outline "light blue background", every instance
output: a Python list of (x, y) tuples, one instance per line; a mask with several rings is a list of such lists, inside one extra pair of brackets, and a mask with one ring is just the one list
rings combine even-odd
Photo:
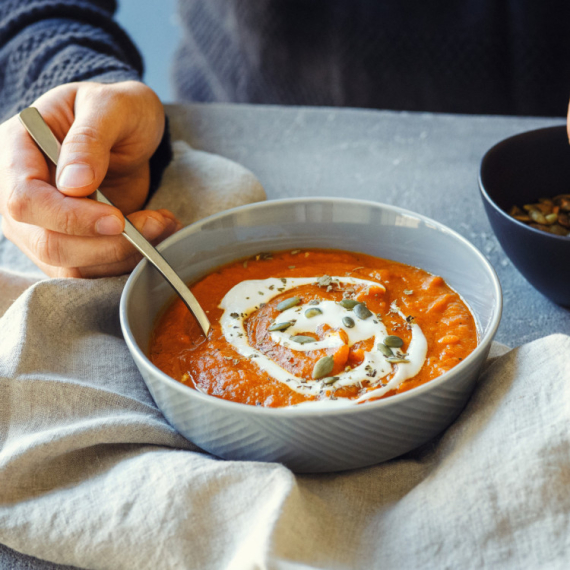
[(173, 91), (171, 86), (170, 73), (173, 55), (178, 45), (181, 35), (176, 9), (177, 0), (118, 0), (119, 7), (116, 18), (119, 23), (128, 33), (142, 53), (145, 65), (144, 81), (154, 89), (164, 102), (174, 102)]

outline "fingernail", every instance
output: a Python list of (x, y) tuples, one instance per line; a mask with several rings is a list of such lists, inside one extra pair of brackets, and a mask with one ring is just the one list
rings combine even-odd
[(96, 231), (101, 235), (117, 235), (121, 233), (123, 228), (123, 225), (121, 221), (117, 216), (113, 215), (109, 215), (101, 218), (96, 222)]
[(88, 185), (92, 183), (94, 179), (94, 173), (92, 169), (88, 164), (82, 163), (76, 163), (65, 166), (58, 179), (58, 185), (65, 188), (80, 188)]
[(142, 228), (142, 232), (145, 238), (152, 239), (157, 237), (165, 230), (165, 226), (158, 221), (152, 217), (148, 217), (145, 222)]

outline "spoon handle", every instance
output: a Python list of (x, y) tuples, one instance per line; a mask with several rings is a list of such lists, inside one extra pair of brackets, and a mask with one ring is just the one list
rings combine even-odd
[[(210, 328), (210, 323), (205, 313), (195, 297), (179, 276), (165, 259), (154, 247), (135, 227), (125, 216), (125, 227), (123, 234), (135, 247), (145, 257), (152, 263), (170, 284), (196, 318), (206, 336), (207, 336)], [(57, 166), (61, 145), (37, 109), (33, 107), (28, 107), (19, 114), (20, 120), (35, 142), (52, 162)], [(100, 202), (113, 206), (112, 202), (108, 199), (97, 189), (90, 197)]]

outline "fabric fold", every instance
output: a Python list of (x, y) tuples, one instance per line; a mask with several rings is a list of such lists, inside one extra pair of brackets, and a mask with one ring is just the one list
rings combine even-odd
[(13, 549), (56, 562), (88, 568), (275, 568), (279, 569), (380, 567), (385, 568), (422, 567), (437, 559), (438, 566), (473, 568), (488, 565), (499, 568), (538, 567), (546, 563), (562, 568), (570, 539), (558, 530), (569, 523), (570, 503), (566, 491), (570, 478), (570, 376), (562, 356), (570, 350), (570, 338), (557, 334), (492, 358), (463, 414), (442, 436), (416, 450), (384, 464), (348, 473), (295, 476), (282, 465), (220, 460), (201, 451), (174, 432), (156, 408), (122, 340), (116, 315), (124, 277), (98, 280), (46, 280), (31, 287), (0, 320), (0, 324), (41, 343), (42, 350), (17, 350), (13, 335), (3, 335), (0, 344), (0, 434), (0, 541)]
[[(284, 570), (376, 568), (567, 568), (570, 561), (570, 375), (566, 356), (570, 351), (570, 337), (556, 334), (510, 350), (496, 344), (465, 411), (443, 434), (419, 448), (386, 463), (352, 472), (296, 476), (282, 465), (221, 460), (202, 451), (176, 433), (158, 411), (122, 339), (118, 316), (118, 305), (125, 277), (90, 280), (36, 280), (33, 275), (27, 288), (0, 318), (0, 542), (17, 551), (58, 563), (94, 569), (175, 569)], [(187, 182), (195, 175), (206, 190), (210, 166), (201, 171), (190, 166), (203, 155), (177, 144), (180, 156), (192, 156), (165, 187), (187, 195), (188, 219), (204, 212)], [(211, 191), (210, 213), (232, 200), (261, 199), (258, 186), (248, 176), (250, 190)], [(0, 259), (15, 259), (3, 240), (0, 244)]]

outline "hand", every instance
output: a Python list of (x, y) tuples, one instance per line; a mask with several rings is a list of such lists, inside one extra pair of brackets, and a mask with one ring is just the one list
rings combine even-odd
[[(149, 160), (162, 138), (164, 127), (164, 110), (156, 94), (141, 82), (129, 81), (112, 84), (85, 82), (62, 85), (44, 93), (34, 104), (62, 144), (57, 170), (47, 160), (15, 116), (0, 125), (0, 210), (4, 235), (13, 242), (48, 275), (54, 277), (95, 277), (120, 274), (130, 271), (141, 257), (121, 233), (124, 228), (124, 213), (146, 238), (157, 244), (181, 227), (173, 214), (166, 210), (140, 211), (147, 199), (150, 177)], [(97, 187), (115, 204), (116, 208), (86, 199)]]

